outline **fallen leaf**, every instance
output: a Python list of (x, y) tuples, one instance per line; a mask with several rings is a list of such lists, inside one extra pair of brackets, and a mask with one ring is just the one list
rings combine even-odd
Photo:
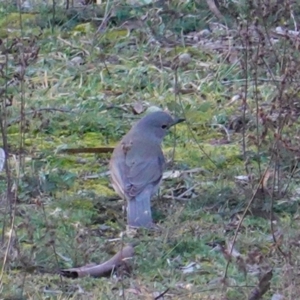
[(284, 298), (284, 296), (280, 294), (273, 294), (271, 300), (283, 300)]
[(270, 280), (271, 280), (273, 275), (272, 272), (272, 268), (271, 270), (264, 274), (261, 278), (258, 284), (251, 292), (249, 298), (248, 296), (248, 300), (257, 300), (261, 299), (264, 294), (270, 289)]
[(199, 269), (200, 267), (201, 266), (195, 263), (196, 262), (192, 262), (187, 265), (179, 268), (182, 270), (183, 274), (186, 274), (195, 272), (195, 269)]
[(74, 57), (70, 60), (70, 63), (75, 66), (82, 65), (84, 62), (83, 58), (80, 56), (76, 56)]
[(142, 113), (142, 111), (143, 113), (145, 109), (142, 103), (143, 102), (136, 102), (132, 105), (132, 109), (134, 114), (138, 114), (138, 115)]
[(183, 172), (182, 172), (178, 170), (170, 170), (172, 171), (167, 171), (163, 173), (163, 179), (172, 179), (177, 178), (181, 176)]

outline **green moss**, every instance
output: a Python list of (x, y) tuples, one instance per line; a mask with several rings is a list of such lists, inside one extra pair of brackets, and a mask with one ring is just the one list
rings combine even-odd
[(20, 128), (19, 125), (13, 125), (9, 127), (7, 131), (9, 132), (7, 133), (11, 135), (15, 135), (18, 134), (20, 132)]
[(74, 35), (81, 34), (79, 33), (83, 33), (85, 34), (90, 33), (95, 31), (95, 28), (91, 22), (87, 22), (89, 23), (83, 23), (76, 26), (74, 28), (72, 31)]
[(72, 204), (72, 208), (79, 209), (89, 210), (93, 210), (94, 206), (94, 204), (92, 200), (88, 199), (75, 199), (70, 203)]
[(169, 57), (175, 57), (183, 53), (187, 53), (191, 54), (192, 58), (197, 58), (197, 60), (207, 61), (212, 59), (212, 55), (209, 52), (202, 49), (200, 50), (197, 48), (189, 46), (188, 47), (180, 46), (176, 46), (176, 47), (169, 49), (171, 48), (163, 48), (160, 50), (162, 54), (166, 55)]
[[(161, 47), (149, 43), (149, 36), (137, 28), (131, 32), (117, 27), (130, 18), (155, 12), (156, 8), (151, 6), (142, 11), (132, 6), (118, 5), (109, 21), (109, 29), (99, 36), (93, 52), (81, 35), (94, 33), (95, 27), (87, 21), (99, 16), (94, 7), (86, 14), (87, 9), (75, 9), (71, 15), (66, 10), (56, 11), (54, 16), (48, 11), (41, 11), (41, 27), (35, 27), (34, 15), (22, 14), (22, 24), (31, 31), (43, 29), (43, 33), (36, 37), (34, 46), (40, 46), (39, 58), (26, 67), (26, 79), (22, 87), (14, 85), (8, 88), (8, 94), (14, 96), (14, 104), (8, 108), (7, 123), (18, 120), (20, 113), (20, 95), (24, 95), (26, 119), (29, 123), (25, 135), (25, 164), (16, 170), (15, 164), (10, 162), (12, 181), (20, 172), (15, 230), (19, 256), (11, 259), (11, 268), (4, 274), (5, 282), (15, 282), (14, 286), (6, 284), (4, 292), (17, 286), (34, 299), (44, 298), (43, 287), (50, 285), (51, 290), (61, 291), (60, 277), (28, 273), (24, 283), (24, 265), (41, 266), (51, 270), (64, 266), (80, 266), (92, 261), (101, 263), (109, 258), (107, 247), (113, 243), (107, 239), (117, 238), (126, 225), (120, 201), (109, 201), (111, 197), (117, 198), (108, 177), (96, 176), (108, 169), (109, 154), (74, 154), (58, 153), (59, 148), (97, 147), (116, 143), (127, 131), (135, 118), (131, 106), (135, 101), (141, 101), (146, 107), (155, 105), (186, 117), (187, 122), (177, 125), (164, 140), (163, 147), (167, 160), (172, 156), (174, 142), (176, 138), (175, 168), (188, 170), (192, 168), (205, 169), (171, 180), (164, 180), (161, 186), (161, 195), (180, 194), (193, 186), (193, 198), (182, 201), (166, 198), (153, 200), (153, 216), (163, 224), (160, 232), (138, 232), (138, 237), (130, 237), (130, 241), (139, 242), (135, 258), (134, 270), (142, 285), (146, 285), (150, 293), (164, 290), (180, 281), (190, 289), (185, 298), (207, 298), (198, 289), (224, 273), (225, 259), (221, 252), (211, 250), (214, 241), (230, 239), (234, 233), (229, 216), (245, 207), (245, 192), (237, 186), (233, 176), (245, 173), (241, 155), (242, 132), (232, 134), (231, 144), (218, 144), (219, 140), (226, 138), (225, 129), (212, 125), (219, 124), (226, 126), (237, 115), (241, 114), (240, 101), (230, 104), (230, 97), (244, 89), (244, 81), (235, 80), (244, 76), (238, 64), (229, 64), (220, 53), (191, 46)], [(241, 232), (236, 241), (238, 250), (247, 257), (248, 249), (257, 245), (278, 270), (284, 265), (270, 251), (273, 242), (265, 238), (272, 233), (268, 226), (252, 215), (254, 221), (244, 220)], [(195, 15), (204, 14), (194, 1), (170, 1), (170, 9), (182, 12), (184, 17), (174, 23), (168, 14), (162, 24), (150, 24), (158, 36), (174, 29), (182, 32), (201, 28), (210, 16), (204, 0), (205, 18), (186, 17), (184, 7)], [(81, 287), (90, 294), (116, 299), (120, 291), (132, 283), (125, 277), (121, 284), (108, 277), (97, 285), (94, 278), (87, 277), (80, 280)], [(280, 201), (274, 205), (285, 211), (279, 227), (290, 236), (288, 241), (283, 240), (283, 249), (293, 244), (288, 242), (298, 238), (299, 228), (296, 219)], [(170, 66), (176, 56), (186, 52), (191, 54), (192, 59), (188, 66), (177, 68), (178, 82), (183, 89), (193, 89), (194, 93), (176, 95), (172, 89), (175, 72)], [(14, 13), (0, 20), (0, 35), (20, 34), (19, 13)], [(8, 130), (8, 140), (12, 155), (18, 147), (21, 139), (20, 124), (14, 123)], [(233, 259), (228, 271), (228, 279), (235, 278), (235, 286), (245, 286), (243, 275), (239, 273)], [(221, 290), (206, 291), (209, 296), (219, 299), (227, 293), (234, 299), (246, 298), (227, 287)], [(276, 87), (269, 81), (260, 88), (264, 101), (272, 101)], [(199, 261), (200, 268), (184, 275), (177, 266)], [(256, 149), (247, 144), (248, 157), (255, 177), (258, 168), (254, 160)], [(15, 55), (9, 55), (9, 68), (7, 76), (14, 75), (16, 61)], [(77, 55), (82, 56), (85, 63), (79, 67), (68, 63)], [(256, 104), (249, 84), (248, 111)], [(264, 158), (262, 167), (268, 164), (269, 151), (263, 143)], [(3, 171), (0, 190), (5, 194), (6, 182)], [(0, 231), (8, 234), (10, 227), (4, 226)], [(230, 85), (223, 84), (223, 78), (233, 81)], [(250, 286), (258, 284), (249, 276)], [(292, 258), (297, 263), (296, 247)], [(85, 55), (81, 49), (87, 49), (91, 55)], [(123, 241), (114, 241), (120, 249)], [(95, 179), (85, 179), (89, 175), (96, 175)], [(39, 108), (55, 108), (50, 112)], [(136, 295), (126, 294), (134, 300)], [(6, 76), (0, 85), (5, 86)], [(49, 124), (41, 127), (48, 118)], [(166, 265), (169, 259), (173, 266)]]
[(9, 36), (8, 31), (4, 29), (0, 29), (0, 38), (4, 38), (3, 39), (8, 37)]
[[(230, 167), (240, 167), (243, 163), (241, 158), (241, 154), (239, 146), (233, 144), (227, 145), (219, 145), (217, 146), (213, 145), (200, 143), (200, 147), (194, 143), (190, 143), (184, 148), (178, 146), (176, 149), (176, 160), (184, 163), (192, 167), (197, 167), (201, 166), (201, 168), (206, 169), (211, 169), (216, 167), (220, 169), (226, 169)], [(172, 148), (169, 148), (164, 151), (167, 155), (173, 151)]]
[(97, 147), (101, 146), (101, 145), (104, 141), (105, 140), (101, 132), (88, 132), (83, 135), (82, 142), (85, 146), (86, 147)]
[(118, 41), (121, 39), (119, 38), (124, 38), (128, 36), (128, 31), (124, 29), (115, 29), (105, 33), (102, 38), (111, 41)]
[(11, 29), (21, 29), (22, 27), (31, 25), (32, 27), (32, 24), (36, 18), (36, 16), (35, 14), (23, 13), (11, 13), (1, 20), (0, 21), (0, 30)]
[(108, 187), (108, 179), (95, 179), (93, 180), (88, 180), (83, 183), (85, 189), (88, 190), (94, 191), (96, 194), (102, 197), (109, 197), (116, 196), (116, 194), (114, 190), (112, 188)]

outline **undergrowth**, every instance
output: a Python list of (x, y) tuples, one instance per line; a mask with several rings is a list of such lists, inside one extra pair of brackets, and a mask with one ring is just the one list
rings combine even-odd
[[(43, 4), (30, 2), (26, 8), (0, 3), (0, 61), (1, 145), (7, 156), (6, 167), (0, 175), (1, 209), (1, 299), (196, 299), (292, 299), (299, 294), (297, 269), (299, 254), (298, 170), (299, 160), (299, 40), (298, 36), (299, 14), (298, 7), (287, 1), (258, 1), (218, 1), (222, 20), (217, 20), (204, 1), (186, 1), (154, 2), (147, 5), (133, 5), (109, 1), (101, 5), (66, 6), (60, 3)], [(168, 164), (159, 195), (153, 199), (154, 220), (162, 229), (154, 232), (125, 232), (123, 203), (112, 190), (107, 172), (111, 149), (137, 119), (158, 107), (187, 119), (186, 123), (181, 124), (167, 136), (164, 142), (164, 151)], [(132, 274), (119, 274), (106, 278), (64, 278), (58, 275), (60, 269), (104, 262), (126, 243), (135, 244)]]

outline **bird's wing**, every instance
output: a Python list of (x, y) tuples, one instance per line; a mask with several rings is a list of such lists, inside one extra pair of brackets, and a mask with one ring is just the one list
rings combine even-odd
[(133, 158), (127, 157), (126, 161), (127, 171), (127, 176), (128, 182), (125, 188), (126, 194), (130, 197), (135, 197), (150, 186), (153, 186), (153, 192), (155, 192), (155, 188), (159, 183), (162, 177), (164, 163), (164, 159), (163, 155), (156, 156), (152, 155), (144, 158), (142, 157), (137, 158)]
[(116, 148), (112, 158), (110, 167), (113, 185), (118, 194), (129, 199), (133, 198), (139, 195), (142, 191), (147, 190), (148, 194), (151, 189), (155, 192), (155, 188), (161, 180), (164, 166), (164, 157), (160, 145), (147, 144), (147, 142), (141, 143), (139, 141), (138, 151), (132, 151), (137, 148), (132, 145), (124, 152), (124, 146), (120, 146)]
[(123, 198), (123, 197), (127, 198), (127, 194), (126, 196), (125, 191), (126, 186), (128, 186), (129, 182), (126, 174), (127, 172), (127, 168), (125, 162), (125, 156), (121, 148), (121, 147), (118, 146), (113, 153), (112, 158), (110, 161), (110, 170), (111, 174), (112, 184), (114, 188), (119, 195), (119, 196)]

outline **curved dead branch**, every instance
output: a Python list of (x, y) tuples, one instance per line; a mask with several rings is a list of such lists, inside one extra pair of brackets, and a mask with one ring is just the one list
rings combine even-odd
[(130, 262), (133, 257), (134, 253), (134, 249), (132, 245), (128, 245), (122, 249), (109, 260), (101, 264), (95, 264), (91, 265), (91, 264), (84, 266), (76, 268), (63, 269), (59, 271), (60, 275), (70, 278), (79, 278), (87, 276), (96, 277), (110, 276), (114, 272), (121, 268), (125, 268), (126, 271), (130, 271)]
[(219, 20), (223, 19), (223, 16), (219, 10), (214, 0), (206, 0), (208, 6), (210, 10)]

